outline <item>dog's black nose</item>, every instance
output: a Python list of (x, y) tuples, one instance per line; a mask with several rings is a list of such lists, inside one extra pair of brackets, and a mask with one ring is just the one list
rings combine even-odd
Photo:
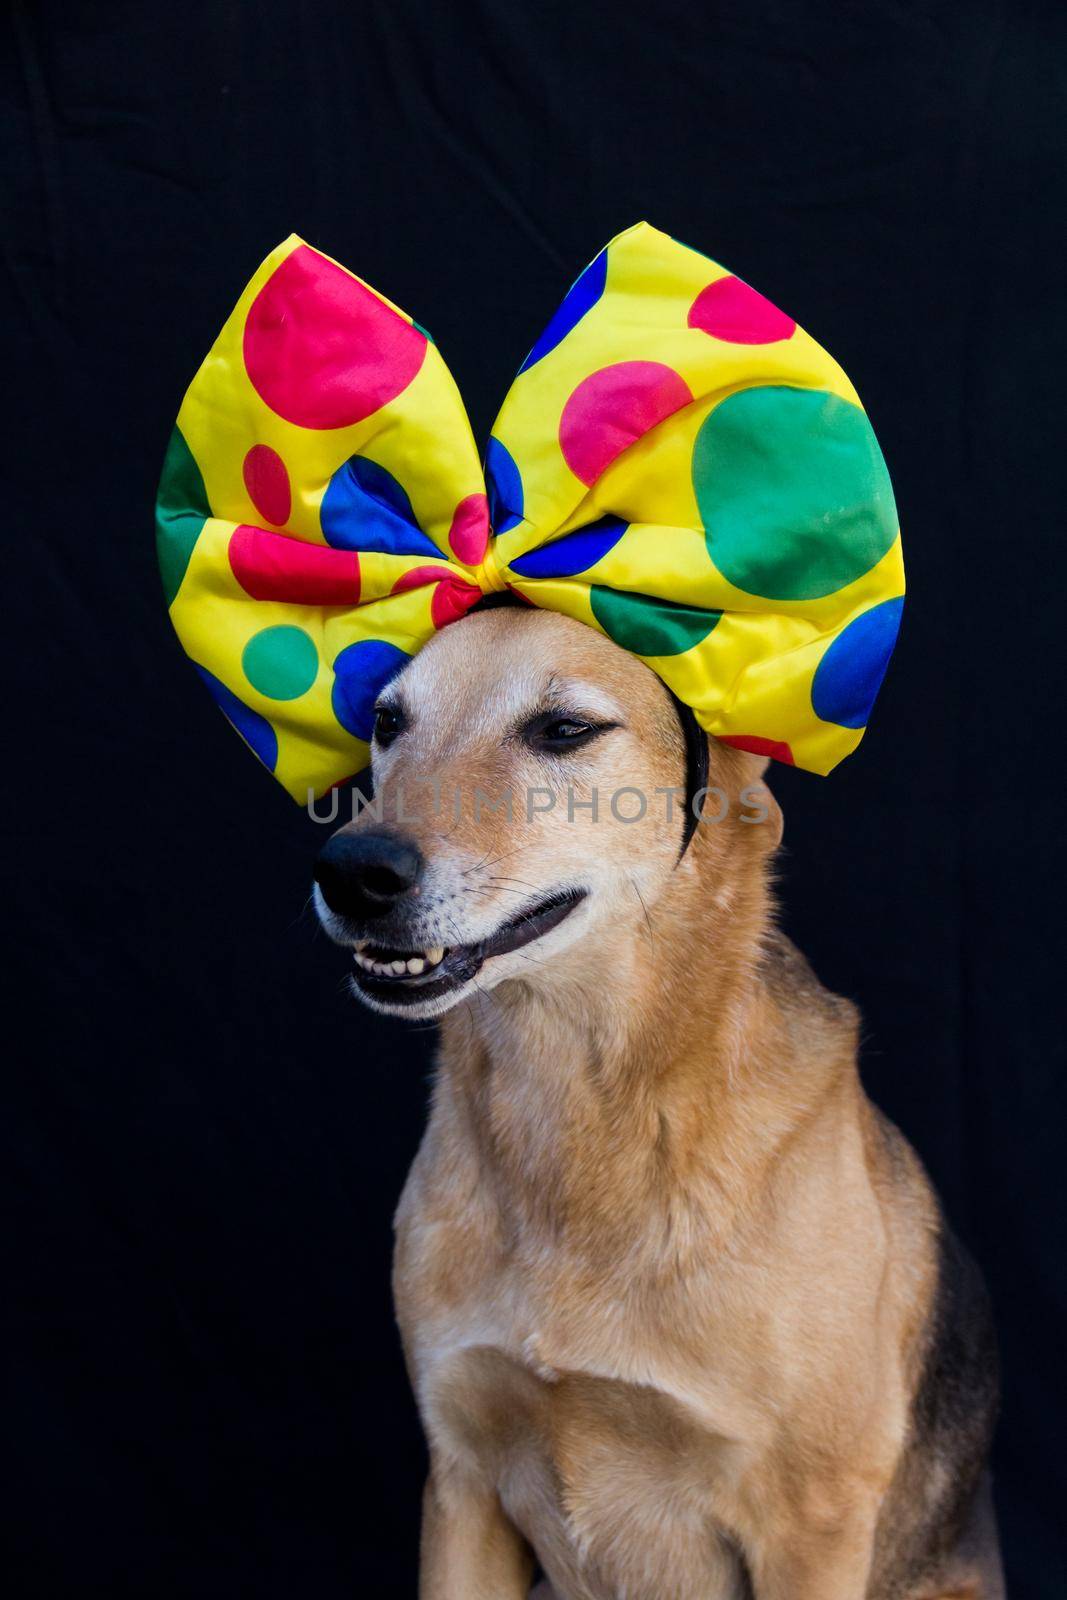
[(416, 885), (424, 860), (414, 843), (400, 835), (383, 831), (336, 833), (327, 843), (315, 863), (314, 877), (328, 906), (336, 913), (360, 922), (376, 919), (390, 911)]

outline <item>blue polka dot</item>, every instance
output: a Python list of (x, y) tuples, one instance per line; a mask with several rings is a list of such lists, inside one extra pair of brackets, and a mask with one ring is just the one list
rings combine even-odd
[(375, 701), (382, 689), (411, 659), (407, 653), (387, 641), (372, 639), (357, 642), (347, 647), (339, 654), (334, 663), (335, 680), (332, 692), (333, 711), (342, 727), (354, 736), (369, 742), (373, 731)]
[(585, 269), (572, 286), (519, 369), (521, 374), (549, 353), (566, 337), (603, 295), (606, 281), (607, 253), (606, 248)]
[(510, 562), (511, 570), (522, 577), (543, 578), (570, 577), (585, 571), (601, 559), (619, 542), (629, 525), (619, 518), (608, 517), (554, 540)]
[(484, 471), (488, 493), (491, 526), (497, 535), (517, 525), (523, 520), (524, 498), (521, 476), (514, 460), (504, 445), (496, 437), (491, 437), (486, 448)]
[(323, 533), (330, 546), (349, 550), (440, 557), (442, 553), (417, 524), (409, 498), (402, 486), (385, 468), (365, 457), (354, 455), (335, 472), (326, 490), (320, 512)]
[(896, 641), (903, 605), (902, 596), (874, 606), (851, 622), (827, 649), (815, 673), (812, 688), (812, 707), (821, 719), (844, 727), (858, 729), (866, 725)]
[(222, 712), (267, 769), (274, 772), (278, 754), (277, 736), (270, 722), (259, 713), (246, 705), (211, 673), (199, 664), (193, 663)]

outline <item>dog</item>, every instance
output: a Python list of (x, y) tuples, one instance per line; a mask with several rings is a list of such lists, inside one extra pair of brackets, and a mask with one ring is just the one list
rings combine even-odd
[(803, 958), (774, 926), (770, 874), (782, 822), (758, 758), (709, 738), (701, 820), (686, 847), (686, 742), (677, 707), (652, 670), (593, 629), (557, 613), (516, 607), (477, 610), (442, 631), (380, 693), (372, 748), (374, 802), (330, 838), (317, 864), (316, 907), (330, 937), (352, 949), (354, 993), (379, 1012), (442, 1022), (430, 1121), (396, 1212), (395, 1289), (399, 1326), (431, 1456), (421, 1538), (421, 1600), (517, 1600), (530, 1594), (580, 1600), (999, 1600), (1004, 1592), (986, 1465), (997, 1402), (996, 1354), (989, 1307), (979, 1273), (953, 1237), (917, 1156), (859, 1085), (857, 1009), (822, 988)]

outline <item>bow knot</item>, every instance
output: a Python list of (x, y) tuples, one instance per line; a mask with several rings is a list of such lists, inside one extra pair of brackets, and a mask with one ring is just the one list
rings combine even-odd
[(495, 543), (491, 538), (482, 560), (475, 569), (475, 575), (480, 588), (484, 594), (508, 591), (508, 584), (499, 562)]

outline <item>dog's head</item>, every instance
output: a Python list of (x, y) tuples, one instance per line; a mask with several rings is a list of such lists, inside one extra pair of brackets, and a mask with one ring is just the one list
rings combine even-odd
[(739, 837), (759, 855), (778, 842), (777, 807), (757, 781), (762, 764), (711, 739), (707, 803), (700, 847), (678, 862), (685, 834), (686, 747), (679, 714), (663, 684), (645, 665), (588, 626), (551, 611), (503, 608), (478, 612), (441, 631), (379, 695), (372, 751), (374, 802), (332, 836), (317, 861), (315, 901), (327, 933), (353, 950), (355, 991), (374, 1009), (418, 1018), (439, 1015), (467, 996), (511, 980), (550, 984), (566, 966), (595, 964), (620, 929), (643, 924), (676, 872), (694, 872), (693, 856), (724, 865)]

